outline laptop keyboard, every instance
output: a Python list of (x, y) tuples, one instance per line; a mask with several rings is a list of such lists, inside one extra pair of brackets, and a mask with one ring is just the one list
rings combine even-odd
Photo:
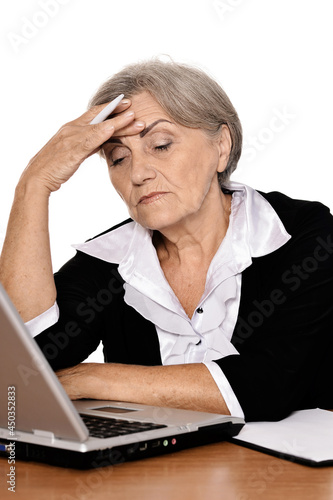
[(80, 414), (81, 417), (88, 429), (91, 437), (104, 438), (114, 437), (124, 435), (158, 429), (166, 427), (166, 425), (162, 425), (149, 422), (129, 421), (113, 418), (106, 418), (97, 416), (85, 415)]

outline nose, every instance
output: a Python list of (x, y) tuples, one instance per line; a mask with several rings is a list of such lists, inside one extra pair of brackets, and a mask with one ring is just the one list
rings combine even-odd
[(141, 153), (132, 153), (131, 170), (131, 180), (134, 185), (141, 185), (151, 180), (156, 178), (156, 172), (153, 166), (151, 165), (147, 156)]

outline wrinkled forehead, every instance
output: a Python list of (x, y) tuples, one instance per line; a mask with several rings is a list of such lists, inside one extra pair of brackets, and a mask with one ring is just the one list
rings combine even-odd
[(147, 125), (159, 119), (166, 119), (172, 121), (170, 116), (168, 114), (151, 94), (147, 92), (141, 92), (143, 93), (136, 94), (130, 98), (132, 103), (130, 109), (135, 112), (135, 119), (145, 121)]

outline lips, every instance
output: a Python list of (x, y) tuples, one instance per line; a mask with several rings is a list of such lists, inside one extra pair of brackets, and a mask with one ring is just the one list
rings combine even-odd
[(152, 192), (147, 195), (141, 197), (139, 200), (138, 204), (147, 204), (152, 203), (156, 201), (166, 194), (166, 192)]

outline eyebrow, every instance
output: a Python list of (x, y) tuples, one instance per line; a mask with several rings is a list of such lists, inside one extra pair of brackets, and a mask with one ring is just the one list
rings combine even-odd
[(142, 138), (148, 133), (149, 133), (152, 128), (156, 125), (161, 122), (166, 122), (171, 124), (173, 123), (168, 120), (164, 119), (161, 119), (157, 120), (148, 126), (140, 132), (140, 137)]
[[(140, 138), (143, 138), (146, 134), (150, 132), (152, 128), (161, 122), (166, 122), (172, 124), (174, 123), (170, 121), (165, 119), (159, 119), (152, 123), (140, 132)], [(115, 137), (111, 136), (109, 140), (106, 141), (106, 143), (110, 143), (123, 144), (123, 143), (120, 138)]]

